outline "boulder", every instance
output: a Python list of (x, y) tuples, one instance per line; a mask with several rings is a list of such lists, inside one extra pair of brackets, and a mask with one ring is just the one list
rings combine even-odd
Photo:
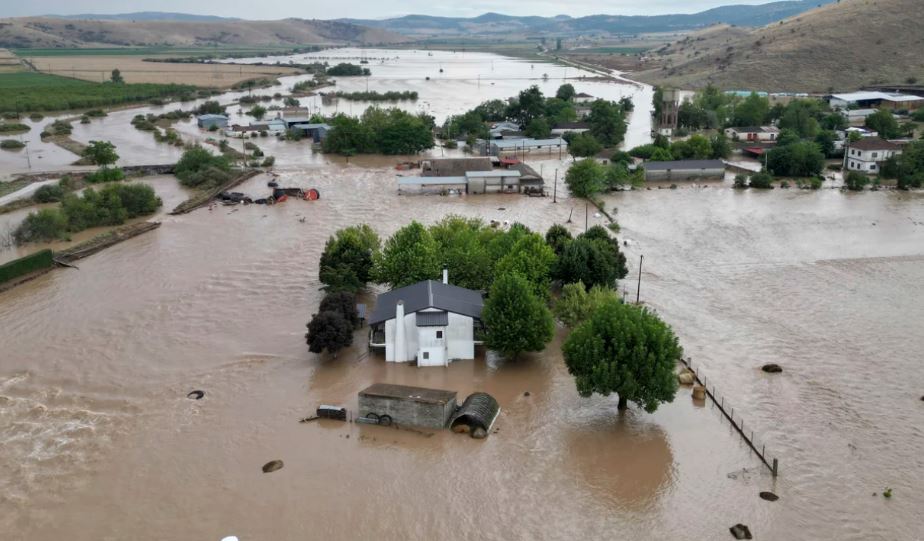
[(752, 540), (752, 534), (747, 526), (739, 523), (731, 527), (730, 530), (731, 534), (738, 540), (745, 539)]
[(779, 498), (775, 493), (768, 491), (763, 491), (759, 493), (759, 495), (763, 500), (774, 502), (772, 501), (777, 501)]
[(768, 363), (761, 367), (762, 371), (769, 373), (780, 373), (783, 371), (781, 366), (777, 364), (773, 363)]

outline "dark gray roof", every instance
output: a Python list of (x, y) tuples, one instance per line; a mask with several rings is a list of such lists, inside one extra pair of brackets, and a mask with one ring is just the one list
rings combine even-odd
[(657, 161), (645, 162), (643, 166), (647, 170), (651, 171), (662, 170), (690, 170), (713, 169), (725, 169), (725, 164), (720, 160), (682, 160), (678, 161)]
[(500, 408), (498, 403), (495, 398), (486, 393), (481, 392), (477, 392), (468, 396), (460, 408), (456, 412), (451, 420), (451, 425), (454, 429), (458, 424), (468, 425), (472, 429), (479, 427), (485, 430), (489, 430), (499, 412)]
[(452, 391), (383, 383), (376, 383), (359, 392), (359, 396), (387, 398), (411, 401), (430, 404), (446, 404), (452, 401), (455, 401), (457, 393)]
[(417, 313), (416, 318), (416, 323), (418, 327), (444, 327), (448, 325), (448, 313), (444, 311), (437, 311), (433, 312), (427, 311), (422, 311)]
[(447, 284), (437, 281), (428, 280), (387, 292), (378, 296), (375, 308), (369, 320), (370, 326), (395, 318), (395, 309), (398, 301), (404, 301), (405, 315), (429, 308), (433, 308), (480, 319), (483, 305), (483, 300), (479, 292)]

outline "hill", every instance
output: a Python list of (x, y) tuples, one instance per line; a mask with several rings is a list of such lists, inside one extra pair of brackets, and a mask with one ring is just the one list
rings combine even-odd
[(111, 20), (134, 21), (183, 21), (192, 22), (240, 20), (235, 18), (229, 18), (218, 16), (163, 12), (134, 12), (136, 13), (114, 14), (88, 14), (66, 15), (46, 15), (47, 18), (56, 18), (74, 20)]
[(0, 47), (15, 48), (70, 48), (126, 46), (176, 46), (199, 47), (234, 46), (295, 46), (315, 44), (336, 45), (361, 44), (385, 44), (399, 42), (405, 39), (386, 30), (368, 28), (352, 24), (334, 21), (287, 19), (275, 21), (245, 21), (229, 20), (207, 21), (134, 21), (110, 20), (77, 20), (41, 17), (0, 19)]
[(692, 30), (722, 23), (744, 26), (760, 26), (800, 13), (834, 0), (787, 0), (758, 5), (735, 5), (723, 6), (693, 14), (678, 14), (646, 16), (595, 15), (576, 18), (563, 15), (554, 17), (514, 16), (491, 13), (472, 18), (435, 17), (424, 15), (412, 15), (384, 20), (344, 19), (340, 21), (386, 30), (421, 39), (429, 37), (492, 36), (516, 34), (549, 34), (560, 37), (594, 34), (634, 34)]
[(633, 77), (646, 82), (686, 88), (699, 88), (711, 83), (721, 88), (803, 92), (826, 92), (832, 89), (847, 90), (878, 83), (902, 83), (911, 79), (924, 80), (924, 35), (920, 30), (920, 18), (912, 15), (920, 11), (920, 0), (842, 0), (753, 31), (721, 26), (698, 32), (658, 50), (654, 58), (656, 67), (635, 73)]

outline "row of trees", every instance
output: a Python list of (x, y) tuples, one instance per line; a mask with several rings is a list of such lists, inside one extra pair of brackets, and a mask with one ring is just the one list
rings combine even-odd
[(340, 113), (328, 122), (333, 126), (323, 143), (323, 150), (327, 152), (348, 155), (367, 153), (398, 154), (413, 154), (434, 147), (433, 131), (434, 123), (433, 117), (425, 114), (412, 114), (396, 108), (381, 109), (370, 106), (359, 119)]
[(632, 159), (627, 153), (616, 153), (612, 158), (609, 165), (604, 165), (591, 158), (582, 159), (574, 163), (568, 170), (565, 177), (565, 181), (571, 193), (576, 196), (591, 199), (604, 192), (623, 188), (627, 186), (641, 186), (644, 181), (644, 172), (641, 168), (630, 172), (628, 165)]
[(156, 211), (162, 203), (150, 186), (139, 184), (111, 184), (97, 191), (92, 189), (85, 190), (81, 196), (74, 194), (62, 194), (59, 207), (43, 209), (28, 216), (13, 234), (17, 243), (44, 242), (66, 238), (67, 234), (84, 230), (93, 227), (119, 225), (129, 219), (150, 214)]
[(653, 143), (639, 146), (629, 150), (628, 155), (652, 161), (664, 161), (694, 159), (698, 160), (709, 159), (726, 159), (731, 153), (731, 145), (723, 133), (718, 133), (710, 137), (697, 134), (692, 136), (685, 140), (679, 140), (672, 143), (668, 138), (661, 135), (657, 135)]
[(897, 180), (897, 186), (901, 189), (919, 188), (924, 187), (924, 141), (915, 141), (905, 146), (902, 153), (888, 159), (883, 165), (881, 171), (881, 176)]

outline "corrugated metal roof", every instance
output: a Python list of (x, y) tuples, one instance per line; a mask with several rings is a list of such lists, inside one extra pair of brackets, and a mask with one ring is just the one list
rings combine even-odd
[(377, 397), (397, 399), (432, 404), (438, 404), (442, 405), (455, 400), (457, 393), (452, 391), (383, 383), (376, 383), (359, 392), (359, 396)]
[(491, 145), (500, 148), (508, 149), (529, 147), (546, 146), (567, 146), (567, 143), (562, 138), (550, 139), (537, 139), (526, 138), (522, 139), (502, 140), (496, 140), (491, 142)]
[(465, 424), (472, 428), (481, 428), (488, 432), (499, 412), (500, 407), (496, 399), (487, 393), (477, 392), (468, 396), (457, 412), (452, 418), (450, 426), (454, 427), (459, 424)]
[(494, 170), (490, 171), (470, 171), (466, 172), (465, 177), (468, 178), (505, 178), (503, 177), (512, 178), (519, 178), (521, 175), (520, 171), (516, 170)]
[(645, 162), (643, 166), (647, 171), (676, 170), (689, 170), (712, 169), (725, 169), (725, 164), (720, 160), (682, 160), (678, 161)]
[(479, 292), (431, 280), (427, 280), (419, 283), (389, 291), (378, 296), (373, 314), (369, 319), (369, 324), (374, 325), (384, 322), (395, 317), (395, 309), (398, 301), (403, 301), (405, 306), (405, 314), (413, 313), (428, 308), (435, 308), (449, 312), (480, 319), (483, 306), (483, 300)]
[(444, 311), (437, 311), (433, 312), (427, 311), (421, 311), (416, 313), (416, 321), (417, 327), (443, 327), (448, 326), (448, 313)]
[(411, 186), (434, 185), (452, 185), (461, 184), (463, 185), (467, 183), (467, 178), (463, 176), (461, 177), (431, 177), (409, 176), (398, 176), (398, 182), (399, 186)]

